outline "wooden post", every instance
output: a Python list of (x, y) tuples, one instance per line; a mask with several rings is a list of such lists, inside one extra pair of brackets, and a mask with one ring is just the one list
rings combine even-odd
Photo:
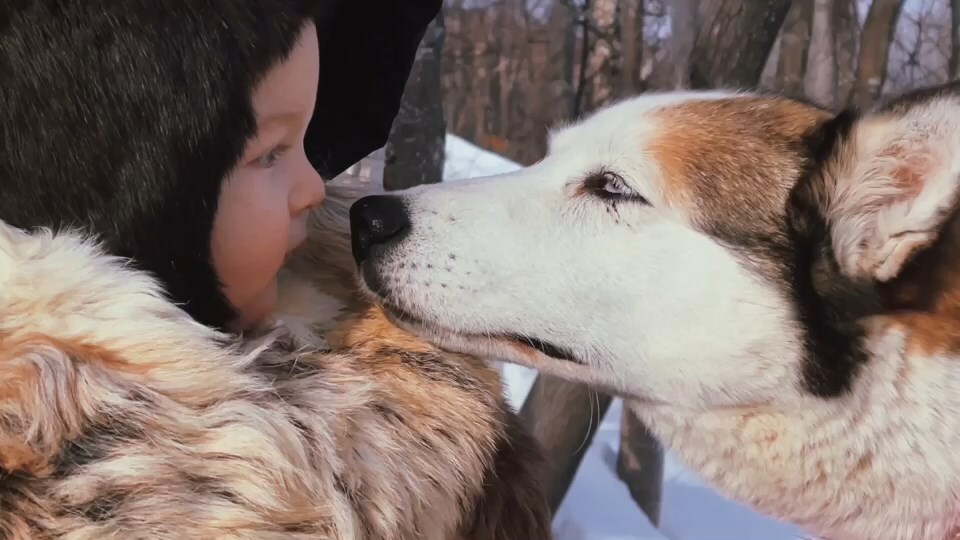
[(617, 462), (617, 475), (627, 486), (632, 498), (655, 526), (659, 526), (662, 498), (663, 466), (664, 456), (662, 447), (645, 425), (625, 406), (621, 418), (620, 435), (621, 439)]
[(390, 191), (407, 189), (417, 185), (442, 182), (446, 126), (443, 109), (441, 60), (445, 36), (445, 26), (442, 10), (428, 27), (422, 41), (402, 98), (400, 111), (394, 121), (385, 149), (385, 166), (383, 176), (384, 189)]
[(543, 447), (546, 453), (549, 471), (545, 482), (548, 500), (552, 511), (556, 512), (568, 490), (584, 455), (592, 442), (594, 434), (609, 406), (611, 398), (591, 390), (585, 386), (541, 374), (536, 379), (520, 412), (520, 416), (533, 432), (534, 437)]

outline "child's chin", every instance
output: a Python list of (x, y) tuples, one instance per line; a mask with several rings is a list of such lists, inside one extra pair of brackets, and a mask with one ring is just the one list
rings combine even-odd
[(262, 327), (271, 321), (279, 305), (277, 279), (274, 278), (258, 292), (247, 296), (248, 300), (236, 307), (238, 315), (234, 329), (238, 331), (254, 330)]

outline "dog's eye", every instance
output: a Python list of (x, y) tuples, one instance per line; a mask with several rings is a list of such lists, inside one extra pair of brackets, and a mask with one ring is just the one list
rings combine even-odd
[(631, 194), (631, 192), (622, 180), (611, 173), (607, 173), (604, 177), (604, 181), (601, 190), (604, 194), (610, 196), (623, 197)]
[(644, 198), (631, 189), (620, 176), (612, 172), (607, 171), (593, 175), (586, 180), (584, 187), (593, 194), (601, 198), (609, 200), (631, 200), (648, 204), (645, 198)]

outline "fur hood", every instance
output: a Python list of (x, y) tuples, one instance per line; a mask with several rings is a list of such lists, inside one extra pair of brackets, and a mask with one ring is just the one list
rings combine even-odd
[(252, 97), (263, 78), (293, 50), (305, 24), (314, 23), (319, 41), (320, 82), (303, 145), (307, 157), (322, 178), (331, 179), (385, 143), (423, 34), (441, 8), (441, 0), (144, 0), (51, 2), (44, 0), (0, 2), (0, 175), (5, 195), (0, 198), (0, 219), (22, 229), (69, 226), (95, 232), (108, 253), (129, 258), (162, 282), (167, 293), (199, 322), (220, 328), (236, 317), (235, 309), (224, 295), (210, 253), (212, 230), (223, 182), (238, 163), (257, 126)]
[[(549, 524), (532, 463), (533, 445), (505, 404), (495, 371), (473, 359), (443, 354), (393, 327), (353, 294), (353, 268), (346, 236), (346, 213), (353, 195), (334, 189), (314, 221), (310, 240), (282, 275), (284, 307), (269, 334), (240, 340), (202, 325), (165, 298), (158, 283), (77, 233), (26, 232), (0, 224), (0, 535), (5, 538), (452, 538), (458, 528), (468, 538), (548, 538)], [(329, 344), (316, 337), (316, 330), (329, 331)]]

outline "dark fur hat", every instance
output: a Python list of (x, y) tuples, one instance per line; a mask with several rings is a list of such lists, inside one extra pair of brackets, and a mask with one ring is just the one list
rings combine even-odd
[(307, 20), (316, 21), (321, 42), (321, 80), (315, 116), (307, 135), (308, 156), (324, 177), (330, 178), (385, 142), (424, 27), (438, 11), (440, 0), (206, 0), (16, 0), (0, 7), (0, 219), (16, 227), (82, 227), (98, 235), (113, 254), (132, 258), (135, 264), (160, 278), (173, 298), (202, 323), (222, 327), (235, 313), (222, 294), (210, 260), (210, 235), (222, 180), (235, 165), (256, 124), (250, 102), (254, 87), (270, 67), (288, 55)]

